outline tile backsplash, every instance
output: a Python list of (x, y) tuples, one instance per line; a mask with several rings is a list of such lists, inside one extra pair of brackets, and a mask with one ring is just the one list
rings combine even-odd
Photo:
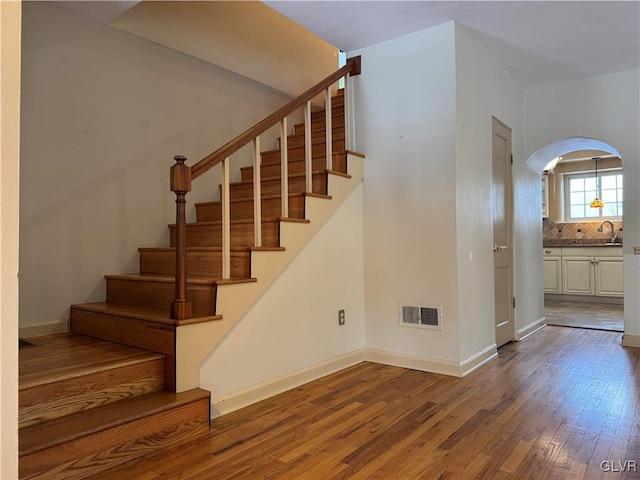
[[(611, 230), (608, 224), (604, 226), (603, 232), (598, 232), (599, 222), (571, 223), (555, 223), (547, 218), (543, 218), (543, 241), (546, 242), (556, 240), (592, 240), (596, 241), (609, 240), (611, 236)], [(622, 228), (623, 226), (623, 221), (612, 221), (616, 232), (620, 241), (623, 236)]]

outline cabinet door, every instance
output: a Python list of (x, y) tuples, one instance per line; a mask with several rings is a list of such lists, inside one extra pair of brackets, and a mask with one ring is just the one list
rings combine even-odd
[(563, 288), (564, 294), (587, 295), (595, 295), (594, 266), (594, 257), (562, 257), (563, 277)]
[(623, 262), (621, 258), (601, 257), (595, 257), (596, 267), (596, 295), (609, 296), (623, 296), (624, 292), (623, 281)]
[(543, 275), (544, 293), (551, 293), (562, 294), (562, 266), (561, 257), (547, 257), (543, 259)]
[(542, 178), (542, 218), (549, 218), (549, 195), (548, 186), (549, 184), (548, 179), (549, 179), (548, 175), (543, 175)]

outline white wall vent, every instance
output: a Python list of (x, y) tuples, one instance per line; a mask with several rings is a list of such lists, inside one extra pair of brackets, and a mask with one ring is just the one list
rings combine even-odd
[(399, 320), (401, 326), (443, 330), (442, 321), (441, 306), (433, 306), (405, 303), (399, 303)]

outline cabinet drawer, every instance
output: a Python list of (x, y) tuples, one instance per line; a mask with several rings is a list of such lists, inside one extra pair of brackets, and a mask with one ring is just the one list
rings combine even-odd
[(622, 257), (622, 247), (562, 247), (562, 256), (565, 257), (569, 256), (590, 257)]
[(543, 257), (554, 256), (560, 257), (562, 254), (562, 248), (560, 247), (544, 247), (543, 250)]

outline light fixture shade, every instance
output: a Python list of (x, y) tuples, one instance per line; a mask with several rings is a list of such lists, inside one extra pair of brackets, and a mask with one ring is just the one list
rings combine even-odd
[[(600, 198), (596, 196), (590, 203), (590, 207), (593, 208), (603, 208), (604, 204)], [(598, 185), (599, 185), (598, 180), (598, 160), (602, 160), (601, 159), (600, 157), (593, 157), (592, 160), (594, 160), (595, 166), (595, 174), (596, 190), (600, 191), (599, 190)]]
[(596, 197), (595, 199), (590, 202), (590, 207), (593, 208), (603, 208), (604, 206), (604, 204), (600, 198)]

